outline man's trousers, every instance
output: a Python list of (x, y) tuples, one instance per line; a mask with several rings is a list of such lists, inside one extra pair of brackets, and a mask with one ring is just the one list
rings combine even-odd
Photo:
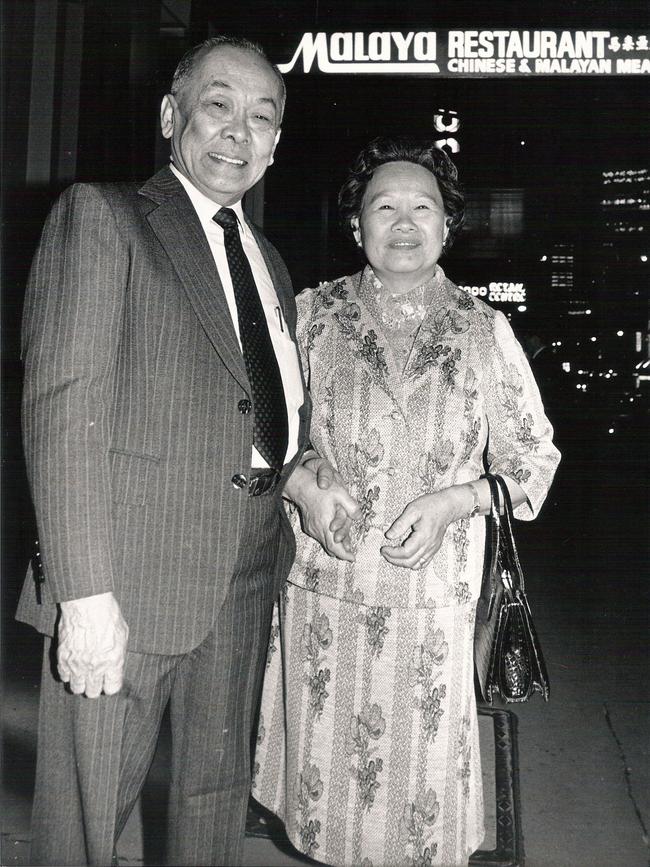
[(140, 793), (153, 758), (163, 713), (170, 701), (172, 757), (167, 863), (182, 865), (240, 865), (251, 774), (250, 740), (265, 662), (272, 605), (279, 586), (276, 561), (279, 520), (277, 497), (249, 498), (249, 517), (229, 592), (212, 631), (200, 645), (186, 654), (171, 656), (127, 653), (124, 689), (117, 695), (93, 699), (72, 695), (53, 674), (51, 641), (45, 640), (39, 721), (36, 786), (32, 822), (32, 861), (33, 865), (110, 865), (117, 840)]

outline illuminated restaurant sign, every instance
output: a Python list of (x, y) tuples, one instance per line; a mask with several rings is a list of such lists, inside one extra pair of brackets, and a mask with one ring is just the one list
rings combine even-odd
[(525, 303), (526, 299), (526, 290), (524, 282), (498, 282), (494, 281), (486, 285), (479, 286), (475, 285), (460, 285), (459, 288), (474, 296), (485, 298), (491, 302), (507, 302), (519, 304)]
[(279, 64), (280, 72), (309, 73), (313, 70), (328, 74), (354, 73), (435, 75), (445, 77), (559, 75), (627, 75), (650, 74), (650, 41), (647, 33), (603, 30), (447, 30), (439, 31), (305, 32), (288, 62)]

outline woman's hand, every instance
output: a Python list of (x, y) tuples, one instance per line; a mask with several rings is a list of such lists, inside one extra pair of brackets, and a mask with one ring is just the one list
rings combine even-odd
[(446, 531), (450, 524), (469, 514), (473, 500), (471, 491), (467, 485), (460, 485), (450, 487), (434, 493), (424, 495), (411, 502), (384, 534), (389, 541), (396, 540), (409, 534), (402, 542), (394, 546), (384, 545), (381, 549), (382, 556), (390, 563), (397, 566), (418, 570), (426, 567), (440, 548)]

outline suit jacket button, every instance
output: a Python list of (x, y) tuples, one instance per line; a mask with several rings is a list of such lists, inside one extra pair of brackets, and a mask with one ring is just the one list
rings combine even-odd
[(248, 399), (243, 399), (238, 402), (238, 409), (240, 413), (245, 415), (250, 413), (252, 408), (252, 402)]
[(232, 483), (235, 488), (244, 489), (247, 485), (247, 479), (245, 475), (240, 473), (236, 473), (231, 479)]

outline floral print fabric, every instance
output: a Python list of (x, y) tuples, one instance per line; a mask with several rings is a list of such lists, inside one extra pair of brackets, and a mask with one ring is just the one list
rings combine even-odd
[(400, 865), (464, 865), (483, 838), (483, 801), (471, 653), (475, 604), (425, 609), (380, 609), (324, 596), (290, 584), (274, 612), (274, 632), (283, 649), (273, 654), (266, 673), (253, 781), (253, 796), (283, 820), (290, 840), (301, 852), (325, 864), (370, 867), (396, 867)]
[(474, 608), (480, 589), (484, 547), (484, 521), (464, 519), (449, 528), (441, 548), (426, 569), (416, 573), (390, 565), (379, 554), (386, 530), (409, 502), (423, 494), (480, 477), (485, 450), (490, 469), (516, 479), (529, 499), (516, 510), (517, 518), (532, 519), (542, 504), (559, 458), (531, 371), (505, 317), (453, 285), (439, 268), (417, 303), (427, 303), (409, 330), (386, 322), (377, 306), (377, 281), (370, 268), (361, 273), (306, 290), (298, 298), (298, 340), (313, 402), (311, 437), (314, 447), (338, 469), (361, 504), (363, 515), (355, 528), (356, 562), (352, 564), (327, 557), (319, 545), (301, 532), (297, 514), (292, 514), (298, 551), (281, 604), (276, 607), (264, 687), (253, 794), (283, 819), (293, 845), (317, 860), (336, 865), (461, 865), (482, 840), (482, 800), (472, 657)]

